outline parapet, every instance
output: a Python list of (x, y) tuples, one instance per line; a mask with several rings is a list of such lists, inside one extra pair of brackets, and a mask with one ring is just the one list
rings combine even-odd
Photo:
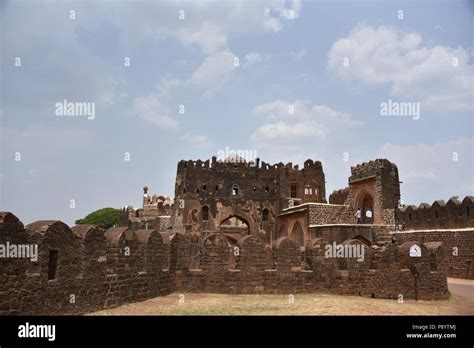
[(444, 200), (435, 200), (432, 204), (422, 203), (419, 206), (411, 205), (396, 210), (396, 215), (399, 221), (402, 226), (403, 230), (414, 230), (448, 228), (461, 228), (474, 227), (474, 219), (473, 215), (474, 203), (474, 196), (466, 196), (461, 203), (456, 197), (450, 198), (446, 204)]

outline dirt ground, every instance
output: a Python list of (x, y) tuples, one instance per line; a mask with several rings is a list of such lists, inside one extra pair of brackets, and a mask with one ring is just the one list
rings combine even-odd
[(395, 300), (377, 299), (355, 296), (346, 296), (327, 294), (297, 294), (292, 298), (287, 295), (237, 295), (202, 293), (196, 294), (190, 293), (180, 294), (176, 293), (137, 303), (129, 304), (113, 309), (96, 312), (90, 315), (376, 315), (474, 315), (474, 302), (472, 295), (474, 288), (474, 281), (449, 279), (449, 286), (452, 294), (449, 300), (441, 301), (423, 301), (405, 300), (402, 304)]

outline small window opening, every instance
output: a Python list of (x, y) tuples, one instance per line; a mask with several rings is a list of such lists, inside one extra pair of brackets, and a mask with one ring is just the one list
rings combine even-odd
[(58, 259), (58, 254), (59, 254), (58, 250), (50, 250), (49, 252), (48, 271), (48, 280), (52, 280), (56, 278), (57, 269)]
[(207, 221), (209, 216), (209, 208), (208, 206), (204, 206), (202, 209), (202, 219), (203, 221)]
[(297, 198), (297, 185), (293, 184), (290, 187), (290, 197), (293, 198)]
[(268, 222), (269, 220), (269, 210), (265, 208), (262, 213), (262, 221), (264, 222)]
[(239, 190), (240, 190), (238, 185), (236, 184), (235, 183), (232, 187), (232, 195), (237, 195), (239, 194)]

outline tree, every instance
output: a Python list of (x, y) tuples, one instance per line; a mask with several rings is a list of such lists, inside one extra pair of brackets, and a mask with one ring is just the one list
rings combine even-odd
[(108, 208), (99, 209), (89, 214), (85, 217), (83, 219), (79, 219), (74, 222), (78, 225), (83, 224), (91, 224), (95, 225), (104, 229), (108, 229), (119, 223), (120, 210), (108, 207)]

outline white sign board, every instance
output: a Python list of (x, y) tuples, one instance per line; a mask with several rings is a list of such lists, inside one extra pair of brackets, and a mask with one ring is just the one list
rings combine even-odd
[(410, 249), (409, 254), (410, 252), (410, 257), (421, 257), (421, 248), (417, 245), (415, 244), (411, 246)]

